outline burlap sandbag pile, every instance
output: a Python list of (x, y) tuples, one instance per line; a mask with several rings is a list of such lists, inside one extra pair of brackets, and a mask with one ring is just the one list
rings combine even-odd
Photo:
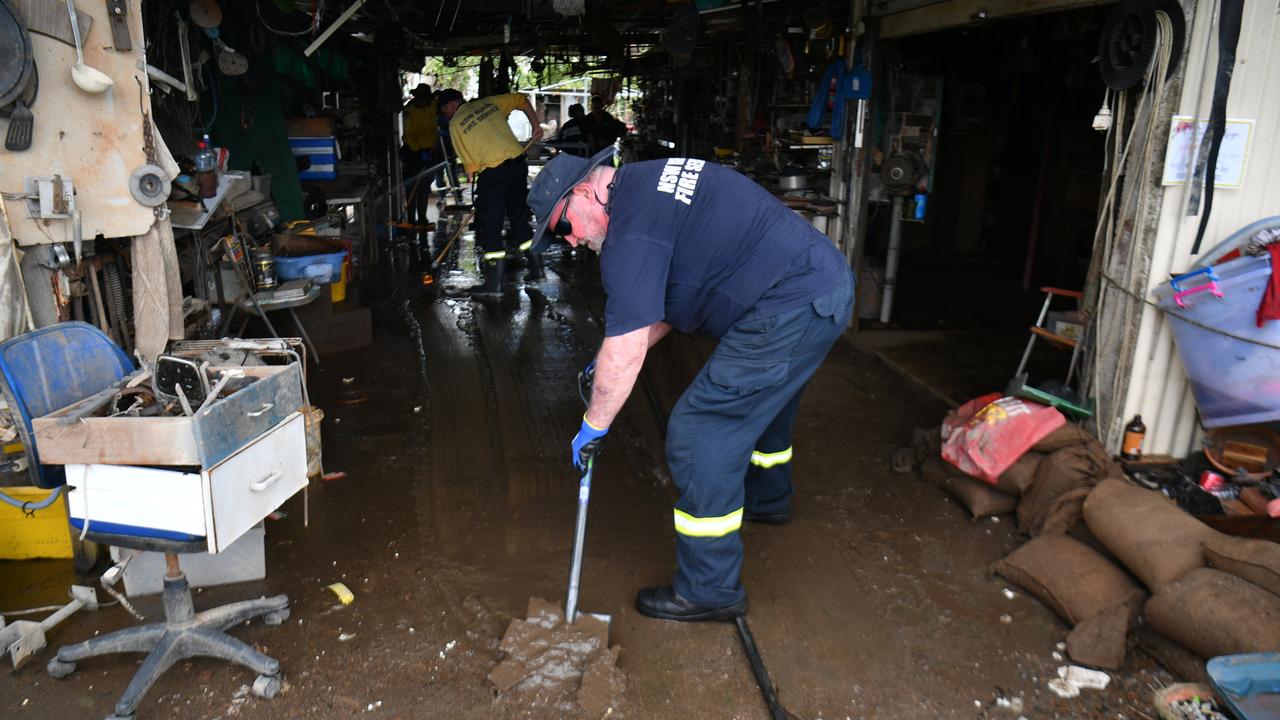
[(924, 479), (954, 496), (967, 508), (974, 519), (1017, 511), (1019, 530), (1035, 537), (1043, 532), (1064, 533), (1079, 523), (1081, 507), (1089, 489), (1106, 477), (1123, 477), (1122, 470), (1110, 460), (1105, 450), (1097, 440), (1077, 426), (1067, 424), (1053, 431), (1036, 443), (997, 478), (994, 484), (969, 476), (941, 457), (941, 428), (915, 431), (911, 445), (898, 451), (893, 458), (893, 467), (900, 472), (909, 472), (917, 468)]
[(1124, 663), (1128, 638), (1145, 617), (1144, 636), (1158, 635), (1203, 658), (1226, 654), (1280, 651), (1280, 544), (1230, 537), (1209, 528), (1160, 493), (1133, 486), (1098, 441), (1082, 429), (1069, 423), (1043, 438), (991, 484), (965, 475), (940, 457), (940, 431), (916, 431), (912, 444), (895, 454), (893, 465), (900, 473), (918, 469), (924, 479), (953, 495), (977, 518), (1016, 511), (1019, 530), (1032, 539), (991, 568), (1049, 606), (1073, 628), (1067, 639), (1067, 652), (1074, 662), (1114, 670)]
[(1124, 481), (1110, 480), (1096, 487), (1084, 504), (1084, 518), (1090, 530), (1153, 594), (1144, 607), (1146, 620), (1154, 630), (1204, 658), (1230, 654), (1280, 651), (1280, 546), (1272, 542), (1231, 537), (1212, 529), (1182, 510), (1161, 493), (1142, 489)]

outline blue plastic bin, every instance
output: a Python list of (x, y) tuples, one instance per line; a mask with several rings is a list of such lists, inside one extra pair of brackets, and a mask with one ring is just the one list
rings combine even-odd
[(1262, 653), (1222, 656), (1211, 659), (1206, 665), (1206, 671), (1222, 699), (1240, 720), (1273, 720), (1280, 716), (1280, 652)]
[(318, 284), (329, 284), (339, 279), (341, 266), (347, 254), (346, 250), (338, 252), (291, 257), (275, 256), (275, 265), (278, 276), (283, 280), (309, 279)]
[(308, 159), (308, 166), (297, 173), (300, 180), (331, 180), (336, 178), (337, 147), (335, 137), (328, 137), (289, 137), (288, 141), (292, 154), (297, 158), (304, 157)]
[(1241, 258), (1182, 276), (1154, 290), (1158, 305), (1166, 313), (1204, 425), (1208, 428), (1276, 421), (1280, 419), (1280, 320), (1270, 321), (1260, 328), (1256, 324), (1256, 312), (1271, 275), (1270, 256)]

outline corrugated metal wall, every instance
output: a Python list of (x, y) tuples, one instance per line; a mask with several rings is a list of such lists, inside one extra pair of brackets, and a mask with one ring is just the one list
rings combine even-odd
[[(1254, 119), (1255, 123), (1247, 154), (1242, 185), (1239, 189), (1217, 188), (1202, 250), (1210, 249), (1217, 241), (1259, 218), (1280, 214), (1280, 4), (1275, 0), (1246, 0), (1227, 112), (1228, 118)], [(1144, 452), (1182, 455), (1195, 448), (1199, 435), (1193, 399), (1167, 323), (1159, 311), (1148, 305), (1143, 314), (1123, 417), (1141, 414), (1148, 429)], [(1188, 44), (1183, 91), (1177, 112), (1207, 120), (1217, 64), (1217, 1), (1200, 0)], [(1195, 258), (1190, 254), (1200, 216), (1187, 216), (1188, 186), (1166, 187), (1148, 279), (1153, 288), (1175, 273), (1185, 271)]]

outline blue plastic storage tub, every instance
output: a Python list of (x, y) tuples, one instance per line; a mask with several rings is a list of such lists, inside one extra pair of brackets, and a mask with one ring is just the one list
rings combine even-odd
[(1206, 671), (1222, 699), (1240, 720), (1273, 720), (1280, 716), (1280, 652), (1262, 653), (1222, 656), (1211, 659), (1206, 665)]
[(278, 276), (283, 280), (309, 279), (318, 284), (328, 284), (339, 279), (341, 266), (347, 254), (345, 250), (337, 252), (291, 257), (275, 256), (275, 265)]
[(1270, 256), (1244, 257), (1182, 276), (1154, 290), (1158, 306), (1166, 313), (1204, 425), (1208, 428), (1267, 422), (1280, 420), (1280, 320), (1270, 321), (1260, 328), (1256, 324), (1256, 312), (1271, 275)]
[(297, 158), (306, 158), (305, 168), (299, 170), (298, 174), (299, 180), (330, 180), (336, 178), (337, 147), (335, 137), (289, 137), (288, 141), (292, 154)]

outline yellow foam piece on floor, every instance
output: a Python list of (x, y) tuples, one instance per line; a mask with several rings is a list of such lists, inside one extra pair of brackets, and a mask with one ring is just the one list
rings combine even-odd
[(327, 586), (338, 598), (342, 605), (349, 605), (354, 601), (355, 597), (352, 591), (344, 583), (338, 582)]

